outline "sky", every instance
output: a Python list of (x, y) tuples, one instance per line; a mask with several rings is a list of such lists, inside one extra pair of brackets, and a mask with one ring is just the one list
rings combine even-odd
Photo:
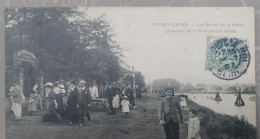
[[(191, 9), (187, 8), (99, 8), (91, 8), (87, 9), (88, 16), (97, 17), (105, 13), (108, 21), (109, 21), (116, 35), (115, 39), (120, 45), (120, 47), (126, 50), (124, 53), (125, 57), (124, 59), (129, 65), (134, 66), (135, 71), (141, 71), (145, 76), (146, 84), (156, 79), (171, 78), (179, 80), (180, 82), (196, 84), (201, 83), (227, 84), (248, 83), (255, 84), (255, 72), (254, 25), (254, 20), (251, 15), (253, 13), (251, 9), (242, 8), (238, 9), (234, 8), (230, 9), (204, 8), (195, 8)], [(237, 79), (227, 81), (216, 77), (209, 71), (205, 69), (206, 60), (207, 36), (218, 36), (237, 37), (249, 40), (249, 51), (251, 55), (251, 61), (246, 73)], [(220, 24), (226, 25), (227, 24), (234, 25), (228, 28), (226, 27), (220, 27)], [(227, 32), (224, 30), (235, 30), (236, 32)], [(210, 32), (213, 30), (219, 30), (223, 32)], [(198, 32), (193, 32), (194, 29)]]

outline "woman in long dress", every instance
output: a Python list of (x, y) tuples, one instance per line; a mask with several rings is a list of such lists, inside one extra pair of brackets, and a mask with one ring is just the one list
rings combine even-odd
[(58, 117), (57, 116), (57, 111), (56, 113), (55, 108), (58, 108), (58, 105), (56, 101), (55, 94), (52, 88), (53, 87), (52, 83), (48, 83), (44, 86), (46, 86), (46, 93), (48, 93), (47, 96), (48, 96), (47, 99), (47, 109), (46, 113), (42, 118), (43, 122), (46, 122), (57, 121)]

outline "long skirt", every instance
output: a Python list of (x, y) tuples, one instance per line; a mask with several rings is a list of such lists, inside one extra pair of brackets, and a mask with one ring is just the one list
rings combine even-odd
[(12, 102), (12, 108), (11, 108), (14, 113), (14, 114), (16, 118), (17, 119), (21, 119), (22, 117), (22, 108), (20, 103), (16, 103)]
[(57, 116), (57, 112), (55, 111), (55, 107), (54, 100), (52, 99), (48, 99), (47, 102), (47, 107), (46, 114), (42, 117), (42, 121), (45, 122), (57, 121), (58, 117)]

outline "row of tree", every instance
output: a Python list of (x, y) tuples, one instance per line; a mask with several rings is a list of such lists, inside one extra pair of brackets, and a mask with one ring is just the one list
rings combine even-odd
[(194, 86), (190, 83), (181, 83), (177, 80), (175, 79), (167, 78), (165, 79), (158, 79), (153, 81), (150, 89), (157, 90), (163, 90), (165, 89), (167, 84), (170, 83), (173, 87), (175, 91), (184, 92), (204, 92), (208, 93), (213, 92), (221, 92), (232, 93), (236, 93), (239, 91), (245, 94), (252, 94), (256, 93), (256, 86), (254, 85), (245, 85), (247, 84), (239, 85), (231, 85), (229, 86), (225, 85), (225, 87), (217, 85), (198, 84), (195, 86)]
[(33, 52), (39, 61), (39, 67), (45, 74), (46, 79), (53, 80), (57, 80), (57, 77), (63, 76), (68, 77), (78, 76), (89, 81), (94, 79), (98, 82), (103, 81), (113, 82), (119, 80), (119, 65), (120, 67), (119, 59), (123, 56), (122, 54), (123, 50), (119, 46), (113, 39), (114, 34), (109, 23), (108, 22), (105, 15), (95, 18), (90, 18), (86, 13), (86, 11), (70, 8), (7, 8), (5, 11), (5, 16), (6, 34), (5, 39), (6, 45), (5, 49), (6, 59), (6, 71), (12, 71), (13, 53), (23, 49)]

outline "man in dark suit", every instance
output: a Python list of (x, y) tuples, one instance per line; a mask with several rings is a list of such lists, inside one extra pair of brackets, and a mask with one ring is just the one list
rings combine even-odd
[(78, 89), (76, 87), (76, 81), (71, 81), (69, 84), (69, 91), (68, 89), (69, 94), (67, 102), (67, 114), (70, 126), (71, 125), (74, 123), (78, 122), (79, 117), (79, 113), (77, 105), (78, 101)]
[(112, 106), (112, 102), (113, 98), (115, 95), (115, 93), (112, 88), (111, 83), (109, 83), (109, 86), (106, 90), (106, 94), (109, 104), (110, 114), (116, 114), (115, 108)]
[(79, 117), (80, 127), (84, 126), (84, 115), (88, 118), (89, 122), (91, 119), (89, 112), (89, 108), (91, 103), (91, 96), (89, 91), (86, 87), (85, 84), (87, 83), (83, 80), (81, 80), (79, 81), (78, 90), (78, 97), (77, 106), (79, 110)]

